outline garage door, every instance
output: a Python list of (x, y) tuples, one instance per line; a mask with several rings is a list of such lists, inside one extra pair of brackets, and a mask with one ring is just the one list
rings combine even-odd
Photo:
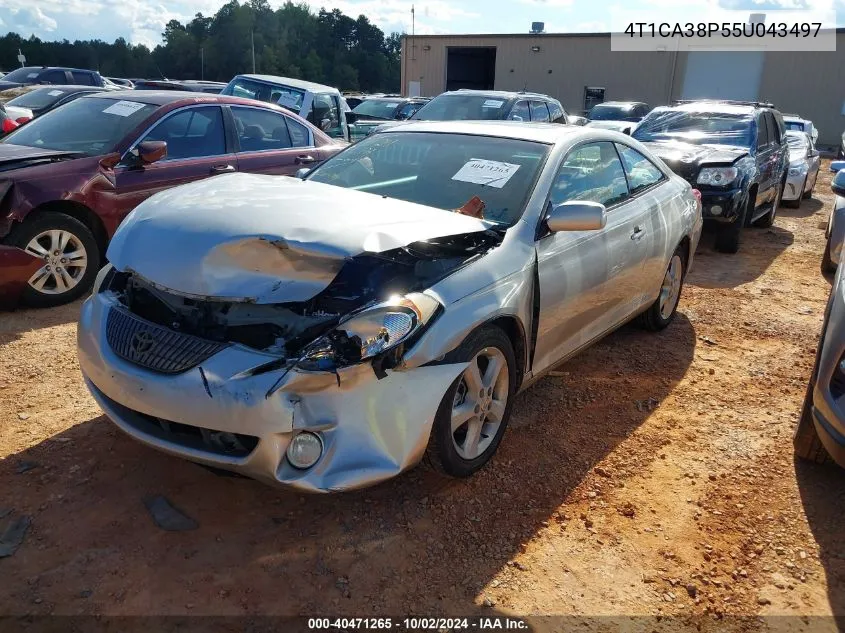
[(688, 58), (682, 93), (682, 99), (716, 98), (718, 99), (757, 100), (764, 59), (764, 51), (690, 51)]

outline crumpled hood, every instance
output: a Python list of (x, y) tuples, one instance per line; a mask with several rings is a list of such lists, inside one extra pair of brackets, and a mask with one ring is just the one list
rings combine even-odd
[(748, 153), (747, 148), (728, 146), (702, 145), (672, 141), (646, 142), (647, 147), (656, 155), (670, 165), (677, 162), (696, 164), (710, 163), (717, 164), (730, 164)]
[(0, 165), (6, 168), (13, 167), (15, 162), (24, 162), (35, 159), (76, 155), (77, 152), (47, 149), (42, 149), (8, 143), (0, 143)]
[(263, 303), (278, 303), (308, 300), (328, 286), (347, 259), (365, 252), (379, 253), (433, 238), (484, 231), (489, 227), (481, 220), (433, 208), (330, 185), (290, 178), (239, 173), (214, 177), (159, 193), (137, 207), (118, 228), (107, 251), (108, 260), (120, 271), (132, 271), (161, 288), (196, 297)]

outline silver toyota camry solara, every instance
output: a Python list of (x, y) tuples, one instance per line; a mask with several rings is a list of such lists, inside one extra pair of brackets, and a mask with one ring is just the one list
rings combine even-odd
[(342, 491), (367, 486), (394, 476), (423, 460), (450, 476), (467, 477), (491, 459), (504, 435), (514, 396), (560, 362), (638, 315), (647, 329), (659, 330), (671, 323), (703, 226), (697, 192), (634, 139), (613, 131), (572, 126), (499, 122), (420, 122), (393, 128), (364, 139), (299, 178), (239, 174), (223, 175), (162, 192), (137, 207), (116, 232), (92, 294), (82, 308), (78, 333), (79, 357), (86, 384), (103, 410), (121, 429), (143, 443), (173, 455), (303, 491)]

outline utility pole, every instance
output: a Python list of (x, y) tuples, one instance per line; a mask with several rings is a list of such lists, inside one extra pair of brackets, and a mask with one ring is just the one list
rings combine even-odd
[(201, 54), (201, 80), (204, 80), (204, 49), (202, 46), (200, 50)]
[(413, 3), (412, 5), (411, 11), (412, 15), (412, 51), (411, 60), (415, 62), (415, 11)]
[(254, 31), (255, 30), (251, 31), (251, 37), (252, 59), (252, 73), (255, 74), (256, 72), (255, 60), (254, 41)]

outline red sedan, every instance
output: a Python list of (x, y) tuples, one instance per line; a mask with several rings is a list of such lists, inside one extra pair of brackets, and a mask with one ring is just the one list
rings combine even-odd
[(217, 174), (236, 171), (270, 174), (291, 175), (304, 166), (316, 164), (344, 147), (304, 120), (275, 105), (233, 97), (169, 91), (122, 91), (98, 93), (75, 100), (24, 125), (0, 141), (0, 264), (0, 297), (8, 305), (18, 299), (30, 306), (53, 306), (71, 301), (88, 291), (103, 261), (108, 241), (127, 214), (144, 199), (161, 190)]

